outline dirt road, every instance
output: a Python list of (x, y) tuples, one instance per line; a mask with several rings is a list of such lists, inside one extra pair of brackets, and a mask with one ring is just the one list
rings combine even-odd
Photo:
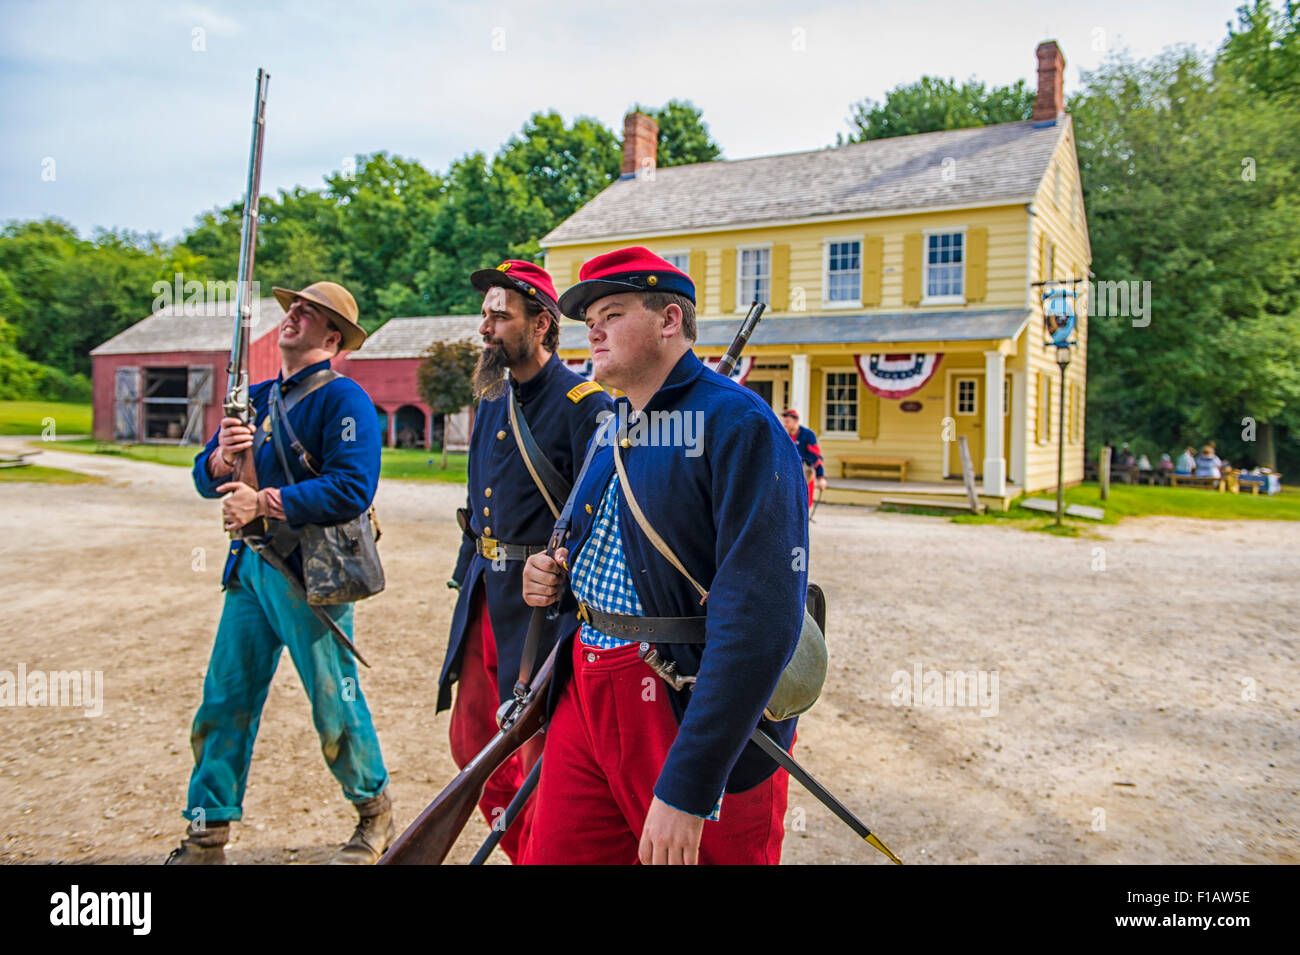
[[(824, 505), (813, 527), (812, 575), (828, 592), (832, 673), (822, 702), (801, 723), (796, 753), (909, 863), (1219, 863), (1300, 861), (1297, 833), (1300, 577), (1300, 524), (1147, 519), (1096, 530), (1096, 538), (1062, 539), (1006, 528)], [(0, 706), (0, 862), (159, 862), (176, 842), (191, 760), (188, 736), (222, 599), (218, 583), (226, 545), (215, 505), (194, 495), (186, 470), (111, 458), (46, 451), (39, 463), (98, 473), (107, 483), (79, 486), (0, 484), (0, 671), (98, 670), (104, 675), (102, 715), (70, 707)], [(445, 587), (458, 535), (452, 516), (464, 490), (452, 486), (386, 481), (378, 498), (388, 590), (357, 607), (357, 642), (376, 667), (361, 678), (383, 743), (401, 823), (408, 822), (455, 772), (447, 751), (447, 714), (433, 715), (433, 696), (455, 595)], [(298, 677), (286, 659), (275, 678), (264, 712), (245, 804), (229, 857), (238, 863), (322, 862), (350, 832), (354, 817), (324, 765)], [(885, 862), (792, 783), (785, 862)], [(487, 829), (477, 822), (458, 845), (451, 861), (466, 862)]]

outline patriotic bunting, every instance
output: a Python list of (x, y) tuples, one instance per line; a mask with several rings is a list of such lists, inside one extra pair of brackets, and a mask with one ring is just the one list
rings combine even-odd
[(896, 400), (912, 395), (922, 389), (932, 378), (940, 362), (943, 354), (908, 353), (904, 354), (882, 354), (854, 355), (855, 363), (862, 382), (871, 392), (881, 397)]

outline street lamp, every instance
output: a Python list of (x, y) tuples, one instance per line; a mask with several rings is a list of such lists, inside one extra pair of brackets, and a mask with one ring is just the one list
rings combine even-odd
[(1077, 324), (1076, 304), (1078, 295), (1076, 288), (1084, 279), (1037, 282), (1032, 285), (1044, 288), (1041, 294), (1044, 319), (1044, 348), (1055, 347), (1057, 363), (1060, 369), (1060, 424), (1058, 450), (1058, 476), (1055, 526), (1063, 527), (1064, 507), (1064, 451), (1066, 440), (1066, 372), (1072, 356), (1071, 349), (1077, 342), (1071, 340)]

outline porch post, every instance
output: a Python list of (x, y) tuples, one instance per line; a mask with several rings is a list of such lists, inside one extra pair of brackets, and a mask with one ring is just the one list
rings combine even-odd
[(1003, 448), (1003, 382), (1005, 370), (1004, 356), (999, 350), (984, 351), (985, 361), (985, 391), (983, 487), (984, 494), (1000, 496), (1006, 493), (1006, 465)]
[(810, 357), (806, 354), (793, 354), (791, 364), (791, 388), (790, 405), (801, 414), (801, 419), (806, 426), (811, 428), (815, 426), (810, 420)]
[(395, 439), (396, 431), (395, 425), (396, 421), (396, 412), (386, 412), (387, 416), (388, 447), (392, 448), (396, 447), (396, 443)]

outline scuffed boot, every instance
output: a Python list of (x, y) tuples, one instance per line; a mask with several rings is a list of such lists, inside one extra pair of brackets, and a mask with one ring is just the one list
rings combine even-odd
[(229, 822), (221, 822), (208, 825), (204, 830), (196, 831), (191, 823), (180, 846), (172, 851), (163, 864), (167, 865), (225, 865), (224, 849), (229, 837)]
[(330, 864), (349, 865), (374, 865), (392, 843), (396, 835), (391, 800), (386, 790), (370, 799), (354, 804), (360, 817), (359, 822), (350, 840), (335, 855)]

